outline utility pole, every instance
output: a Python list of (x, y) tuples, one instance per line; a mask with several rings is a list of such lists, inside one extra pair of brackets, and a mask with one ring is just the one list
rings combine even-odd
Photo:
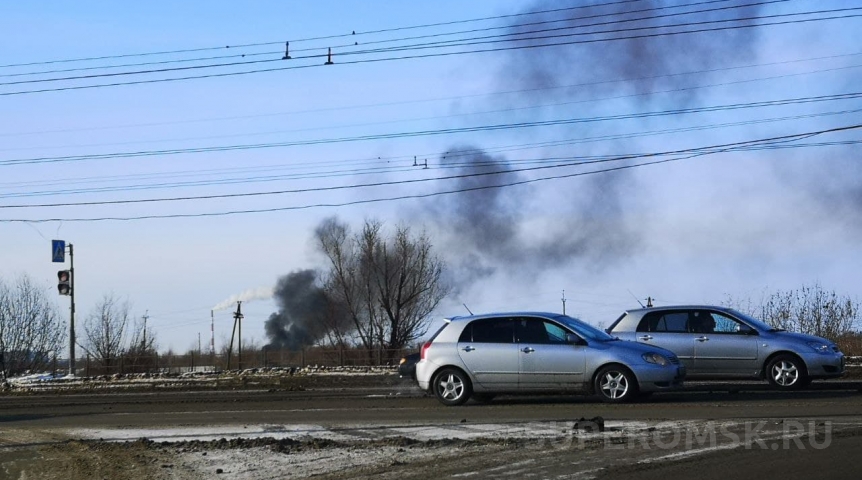
[(143, 321), (143, 333), (142, 337), (141, 353), (143, 354), (147, 347), (147, 321), (149, 317), (148, 315), (148, 311), (147, 309), (142, 317)]
[(562, 299), (561, 297), (562, 305), (562, 312), (564, 316), (566, 313), (566, 305), (565, 290), (562, 290)]
[(653, 306), (653, 300), (655, 300), (651, 297), (647, 297), (647, 308), (652, 308)]
[(214, 366), (215, 364), (215, 360), (214, 339), (214, 313), (212, 309), (211, 311), (211, 361)]
[(238, 368), (241, 368), (241, 320), (243, 316), (241, 312), (241, 301), (237, 301), (237, 310), (234, 314), (234, 325), (232, 330), (232, 334), (230, 344), (228, 351), (228, 356), (227, 361), (228, 369), (230, 369), (231, 361), (232, 350), (234, 341), (234, 337), (239, 329), (239, 348)]
[(70, 296), (71, 301), (70, 312), (70, 356), (69, 371), (70, 375), (75, 375), (75, 296), (75, 292), (76, 288), (74, 284), (75, 282), (74, 266), (73, 245), (69, 243), (70, 267), (70, 283), (71, 287)]

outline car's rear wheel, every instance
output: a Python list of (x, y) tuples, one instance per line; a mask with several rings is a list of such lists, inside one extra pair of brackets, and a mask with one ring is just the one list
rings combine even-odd
[(433, 382), (433, 391), (438, 400), (445, 405), (450, 406), (462, 405), (469, 399), (472, 391), (471, 383), (469, 378), (463, 371), (453, 368), (444, 368), (435, 375)]
[(599, 370), (595, 378), (594, 387), (595, 392), (600, 397), (602, 401), (612, 403), (621, 403), (630, 401), (638, 396), (638, 389), (637, 380), (630, 370), (620, 365), (608, 365)]
[(802, 361), (796, 356), (787, 354), (782, 354), (771, 359), (766, 368), (766, 375), (770, 384), (774, 387), (785, 390), (790, 390), (802, 388), (808, 385), (810, 381), (807, 376), (805, 367)]

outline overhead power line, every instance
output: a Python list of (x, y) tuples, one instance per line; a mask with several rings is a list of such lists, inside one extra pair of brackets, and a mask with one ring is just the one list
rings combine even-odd
[[(355, 32), (312, 37), (289, 39), (287, 41), (298, 43), (312, 41), (352, 37), (399, 31), (418, 29), (494, 20), (532, 15), (566, 11), (631, 3), (635, 3), (640, 0), (621, 0), (619, 1), (590, 4), (573, 7), (561, 8), (511, 14), (424, 24)], [(43, 61), (0, 65), (1, 68), (81, 62), (114, 59), (166, 55), (235, 49), (263, 46), (280, 45), (284, 44), (285, 40), (260, 42), (232, 45), (191, 48), (161, 51), (98, 56), (85, 57), (68, 59), (59, 59)]]
[(520, 112), (537, 109), (632, 98), (671, 93), (677, 93), (723, 86), (738, 85), (769, 80), (773, 80), (815, 74), (862, 68), (862, 64), (855, 64), (838, 67), (775, 75), (700, 85), (694, 85), (683, 87), (626, 94), (549, 103), (541, 103), (523, 106), (420, 117), (394, 119), (354, 124), (342, 124), (323, 127), (319, 126), (305, 127), (296, 129), (215, 135), (134, 141), (114, 142), (110, 143), (39, 146), (0, 149), (1, 152), (32, 150), (108, 147), (174, 142), (181, 142), (248, 137), (339, 129), (397, 124), (422, 121), (435, 120), (514, 112)]
[(754, 102), (643, 112), (638, 113), (592, 117), (569, 118), (553, 120), (484, 125), (454, 128), (377, 134), (336, 138), (301, 140), (297, 141), (172, 149), (119, 152), (100, 154), (72, 155), (0, 160), (0, 166), (69, 162), (92, 160), (185, 154), (211, 152), (261, 149), (337, 143), (443, 135), (458, 133), (467, 133), (588, 123), (616, 120), (638, 119), (686, 114), (779, 106), (794, 104), (802, 104), (862, 98), (862, 92), (848, 93)]
[[(1, 92), (0, 96), (6, 96), (133, 85), (172, 82), (208, 78), (215, 78), (271, 72), (312, 68), (334, 65), (349, 65), (473, 54), (497, 52), (605, 42), (711, 32), (834, 20), (844, 20), (852, 18), (862, 17), (862, 14), (847, 14), (835, 16), (779, 21), (716, 27), (605, 38), (561, 41), (466, 50), (422, 53), (390, 57), (360, 58), (355, 60), (297, 65), (231, 72), (225, 72), (177, 77), (62, 87), (6, 92)], [(491, 44), (547, 40), (565, 38), (585, 34), (577, 33), (501, 40), (467, 41), (442, 45), (412, 45), (375, 50), (346, 52), (339, 55), (348, 56), (414, 51)], [(748, 21), (764, 18), (777, 18), (777, 14), (772, 16), (748, 17), (743, 19), (721, 20), (674, 25), (666, 25), (633, 29), (622, 29), (619, 31), (670, 28), (676, 26), (687, 26), (702, 24)], [(781, 14), (785, 16), (808, 15), (827, 11)], [(326, 57), (319, 55), (309, 55), (301, 58), (310, 59)], [(833, 11), (862, 10), (862, 7), (853, 9), (839, 9)], [(585, 33), (591, 35), (613, 32), (612, 31)], [(207, 68), (205, 66), (185, 67), (186, 68)], [(158, 73), (153, 70), (146, 73)]]
[[(655, 11), (707, 4), (724, 3), (730, 0), (712, 0), (703, 2), (658, 7), (605, 14), (578, 17), (485, 28), (372, 41), (363, 43), (363, 50), (347, 50), (338, 52), (340, 56), (348, 54), (384, 53), (392, 51), (401, 51), (412, 49), (409, 45), (368, 50), (366, 46), (387, 43), (391, 43), (466, 34), (471, 34), (503, 29), (510, 30), (532, 26), (544, 25), (581, 20)], [(770, 0), (766, 1), (634, 18), (616, 19), (608, 21), (537, 30), (523, 31), (487, 36), (457, 39), (420, 44), (422, 46), (446, 46), (453, 43), (484, 39), (505, 38), (534, 34), (635, 22), (747, 8), (776, 3), (783, 3), (790, 0)], [(108, 73), (100, 73), (74, 76), (0, 82), (0, 86), (80, 80), (109, 77), (173, 72), (206, 68), (219, 68), (282, 61), (282, 51), (234, 55), (220, 57), (209, 57), (210, 59), (270, 55), (280, 55), (276, 58), (260, 60), (242, 60), (234, 62), (167, 68)], [(121, 66), (108, 66), (0, 75), (0, 77), (26, 76), (77, 71), (116, 68)], [(294, 56), (293, 59), (323, 58), (326, 54), (327, 46), (304, 49), (293, 49), (293, 54), (305, 51), (320, 51), (325, 52), (317, 55)], [(186, 63), (207, 59), (190, 59), (127, 65), (128, 66), (141, 66), (181, 62)], [(627, 32), (633, 29), (618, 29), (602, 32), (587, 32), (587, 34)], [(354, 48), (357, 44), (331, 46), (330, 48)], [(703, 23), (696, 22), (691, 24), (680, 24), (676, 26), (698, 25)], [(633, 30), (651, 29), (657, 26), (648, 26)], [(735, 19), (727, 19), (720, 22), (739, 21)]]
[[(49, 134), (150, 127), (251, 119), (259, 118), (352, 110), (415, 104), (461, 100), (472, 98), (566, 89), (591, 86), (703, 74), (726, 71), (747, 69), (859, 56), (862, 52), (849, 53), (815, 57), (799, 58), (779, 61), (745, 64), (705, 69), (682, 71), (665, 74), (600, 80), (555, 86), (501, 91), (445, 97), (432, 97), (421, 99), (396, 101), (368, 104), (362, 104), (254, 114), (152, 122), (94, 126), (46, 130), (0, 133), (0, 137), (14, 137)], [(823, 69), (806, 72), (767, 77), (768, 79), (779, 78), (823, 71), (832, 71), (836, 69)], [(856, 68), (856, 65), (837, 68), (840, 69)]]
[[(598, 170), (524, 179), (490, 185), (463, 188), (429, 193), (331, 203), (308, 205), (200, 213), (149, 215), (121, 217), (65, 218), (37, 219), (0, 219), (0, 222), (37, 223), (56, 221), (74, 222), (95, 221), (124, 221), (166, 218), (182, 218), (205, 217), (308, 209), (322, 207), (336, 207), (407, 199), (424, 198), (443, 195), (491, 189), (495, 189), (552, 180), (637, 168), (645, 166), (678, 161), (712, 154), (772, 147), (826, 134), (850, 131), (862, 128), (862, 123), (834, 128), (723, 144), (642, 154), (627, 155), (589, 162), (579, 162), (522, 169), (509, 169), (439, 178), (404, 180), (363, 186), (389, 186), (434, 181), (508, 174), (575, 166), (579, 167), (589, 163), (598, 163), (660, 157), (671, 157), (639, 163), (606, 168)], [(350, 187), (324, 187), (301, 191), (327, 191)], [(254, 194), (237, 194), (233, 197), (250, 196)], [(116, 204), (131, 203), (127, 201), (115, 201)]]
[[(418, 157), (412, 154), (392, 157), (370, 159), (338, 160), (324, 163), (349, 166), (349, 169), (267, 175), (205, 179), (201, 177), (227, 173), (262, 173), (275, 171), (296, 170), (307, 168), (311, 163), (282, 166), (243, 167), (239, 168), (141, 174), (101, 177), (90, 177), (0, 184), (0, 187), (16, 186), (21, 189), (40, 185), (69, 185), (87, 183), (107, 183), (125, 180), (150, 179), (192, 178), (192, 180), (155, 183), (134, 184), (70, 189), (33, 191), (0, 194), (0, 198), (17, 198), (119, 192), (259, 183), (289, 180), (303, 180), (391, 173), (417, 172), (416, 166), (410, 166), (409, 160)], [(862, 109), (853, 109), (713, 124), (697, 125), (663, 130), (643, 131), (570, 139), (485, 148), (480, 151), (467, 150), (452, 152), (436, 152), (419, 155), (418, 158), (438, 158), (444, 155), (447, 160), (446, 164), (423, 166), (423, 170), (435, 170), (459, 168), (467, 166), (480, 166), (497, 165), (499, 161), (479, 162), (451, 162), (450, 159), (470, 156), (480, 153), (501, 153), (540, 147), (560, 147), (600, 141), (619, 140), (751, 125), (861, 113)], [(554, 162), (560, 158), (546, 157), (539, 159), (505, 160), (509, 164), (538, 164)], [(352, 167), (357, 163), (364, 168)], [(392, 160), (400, 164), (393, 167)]]

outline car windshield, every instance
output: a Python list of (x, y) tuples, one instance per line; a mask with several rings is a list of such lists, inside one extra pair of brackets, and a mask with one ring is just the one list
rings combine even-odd
[(762, 321), (740, 312), (730, 309), (728, 311), (735, 316), (741, 319), (756, 329), (762, 331), (781, 331), (783, 330), (774, 327)]
[(617, 338), (580, 320), (565, 315), (561, 315), (554, 318), (556, 320), (570, 328), (579, 335), (590, 340), (601, 341), (603, 342), (616, 340)]

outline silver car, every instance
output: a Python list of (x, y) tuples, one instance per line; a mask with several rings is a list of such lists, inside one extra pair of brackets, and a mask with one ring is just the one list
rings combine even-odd
[(783, 389), (801, 388), (809, 384), (812, 379), (838, 377), (844, 373), (844, 356), (833, 342), (819, 337), (776, 329), (756, 319), (729, 308), (698, 305), (692, 306), (657, 307), (631, 310), (627, 311), (606, 331), (622, 339), (660, 347), (673, 351), (685, 366), (689, 378), (766, 378), (773, 386)]
[(654, 391), (671, 389), (681, 386), (685, 371), (673, 353), (660, 348), (621, 341), (579, 320), (555, 313), (500, 313), (447, 318), (443, 327), (422, 347), (416, 369), (417, 380), (421, 389), (432, 392), (444, 405), (461, 405), (471, 397), (480, 402), (489, 401), (496, 393), (558, 392), (577, 391), (598, 394), (603, 401), (622, 402)]

